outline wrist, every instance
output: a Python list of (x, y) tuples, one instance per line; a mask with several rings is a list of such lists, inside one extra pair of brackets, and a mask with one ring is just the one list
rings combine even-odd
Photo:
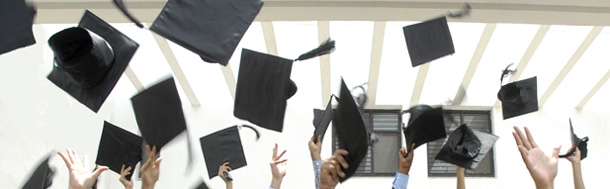
[(406, 167), (401, 166), (399, 169), (399, 172), (403, 174), (408, 175), (410, 168), (411, 167), (404, 166)]
[(319, 153), (315, 154), (317, 153), (311, 153), (311, 155), (312, 161), (316, 161), (321, 160), (321, 157)]
[(226, 182), (226, 189), (232, 189), (232, 181), (228, 182)]
[(281, 181), (282, 183), (283, 178), (275, 178), (275, 176), (272, 180), (272, 181), (270, 186), (275, 189), (279, 189), (281, 185)]
[(554, 187), (553, 182), (555, 181), (551, 181), (550, 183), (546, 185), (540, 186), (537, 184), (536, 183), (536, 188), (539, 189), (553, 189)]
[(154, 189), (154, 182), (153, 184), (145, 183), (143, 181), (142, 185), (142, 189)]

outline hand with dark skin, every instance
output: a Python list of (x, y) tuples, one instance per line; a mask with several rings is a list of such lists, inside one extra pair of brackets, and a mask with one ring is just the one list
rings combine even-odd
[(120, 178), (119, 180), (125, 187), (125, 189), (133, 189), (133, 181), (131, 180), (127, 180), (125, 177), (131, 173), (131, 166), (130, 166), (126, 168), (125, 167), (124, 163), (121, 168), (120, 174)]
[(518, 127), (514, 126), (514, 130), (513, 134), (520, 153), (524, 162), (538, 189), (550, 189), (554, 188), (554, 180), (557, 175), (558, 165), (558, 155), (560, 147), (554, 148), (551, 156), (547, 156), (537, 145), (534, 140), (528, 128), (524, 127), (526, 135), (524, 135)]
[[(585, 188), (582, 176), (581, 167), (581, 153), (579, 149), (575, 146), (573, 144), (572, 148), (576, 148), (574, 153), (570, 156), (566, 158), (567, 160), (571, 162), (573, 170), (573, 174), (574, 180), (575, 189), (585, 189)], [(568, 150), (571, 151), (572, 149)]]
[(154, 145), (151, 150), (150, 145), (146, 145), (146, 151), (148, 155), (147, 161), (143, 164), (140, 170), (141, 175), (142, 179), (142, 189), (153, 189), (156, 182), (159, 179), (161, 158), (156, 158), (156, 148)]
[(223, 173), (230, 173), (228, 172), (233, 170), (228, 166), (229, 164), (229, 162), (226, 162), (220, 166), (218, 172), (218, 176), (225, 182), (226, 186), (227, 189), (232, 189), (232, 181), (225, 177)]
[(102, 172), (108, 170), (108, 167), (103, 166), (99, 168), (92, 172), (88, 171), (90, 170), (88, 164), (87, 157), (85, 156), (82, 162), (74, 150), (70, 149), (66, 149), (67, 153), (65, 154), (60, 151), (57, 153), (61, 156), (69, 170), (70, 177), (69, 180), (69, 189), (87, 189), (92, 188), (97, 179)]
[(315, 136), (311, 138), (311, 139), (309, 142), (309, 148), (312, 161), (316, 161), (321, 160), (321, 156), (320, 155), (322, 142), (321, 141), (321, 137), (319, 134), (317, 137), (317, 143), (314, 142)]
[(400, 161), (399, 172), (403, 174), (408, 175), (410, 168), (411, 167), (414, 155), (415, 144), (414, 142), (411, 146), (411, 152), (407, 152), (407, 146), (404, 146), (400, 149), (399, 156)]
[(320, 174), (321, 178), (320, 188), (323, 189), (334, 188), (340, 182), (339, 177), (345, 178), (345, 173), (341, 169), (341, 167), (347, 169), (349, 166), (343, 157), (349, 155), (348, 151), (341, 149), (335, 151), (335, 153), (330, 157), (326, 159), (322, 162)]

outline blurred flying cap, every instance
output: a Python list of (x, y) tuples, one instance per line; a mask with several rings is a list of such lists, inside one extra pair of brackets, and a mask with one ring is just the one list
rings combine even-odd
[(44, 189), (48, 188), (52, 185), (54, 174), (55, 176), (55, 169), (54, 167), (50, 167), (48, 162), (49, 162), (51, 155), (50, 153), (38, 166), (31, 175), (28, 181), (24, 184), (22, 188), (25, 189)]
[(127, 180), (131, 180), (134, 171), (137, 163), (142, 160), (142, 138), (118, 127), (108, 122), (104, 122), (104, 125), (101, 137), (96, 160), (96, 165), (103, 165), (108, 167), (113, 171), (120, 174), (121, 168), (124, 163), (125, 168), (130, 167), (132, 168), (131, 174), (125, 176)]
[(247, 49), (242, 49), (241, 59), (237, 83), (234, 107), (234, 116), (240, 119), (246, 120), (261, 127), (282, 133), (287, 100), (297, 92), (297, 87), (294, 81), (290, 80), (292, 66), (294, 61), (301, 61), (330, 53), (335, 49), (335, 41), (330, 38), (314, 49), (301, 55), (295, 60), (283, 58), (278, 56), (258, 52)]
[(209, 187), (207, 185), (204, 181), (205, 180), (200, 179), (198, 183), (195, 187), (192, 188), (197, 189), (209, 189)]
[(445, 16), (441, 17), (415, 24), (403, 27), (404, 34), (412, 66), (415, 67), (439, 58), (455, 53), (452, 37)]
[(34, 18), (37, 12), (33, 5), (29, 5), (23, 0), (2, 0), (0, 3), (0, 42), (0, 55), (11, 51), (20, 48), (32, 45), (36, 43), (32, 29)]
[(345, 83), (342, 79), (338, 106), (334, 112), (333, 120), (333, 126), (336, 130), (339, 144), (339, 149), (343, 149), (348, 151), (349, 155), (344, 157), (346, 161), (349, 165), (348, 169), (341, 167), (342, 171), (346, 174), (346, 178), (340, 178), (341, 183), (353, 176), (361, 162), (366, 155), (368, 150), (369, 139), (369, 135), (360, 111), (350, 91)]
[(233, 126), (200, 138), (200, 141), (202, 150), (210, 179), (218, 175), (219, 167), (226, 162), (230, 162), (228, 166), (233, 170), (240, 168), (247, 165), (238, 129), (238, 126)]
[(113, 0), (113, 2), (118, 9), (131, 21), (135, 23), (137, 27), (142, 28), (144, 27), (137, 18), (135, 18), (132, 14), (128, 12), (126, 5), (125, 5), (123, 0)]
[(494, 135), (470, 129), (466, 124), (462, 124), (452, 133), (437, 155), (435, 159), (442, 160), (449, 163), (472, 170), (475, 170), (493, 146), (498, 137)]
[(169, 0), (150, 28), (150, 30), (199, 55), (205, 61), (211, 63), (220, 63), (222, 66), (227, 64), (239, 42), (263, 6), (263, 2), (258, 0)]
[(443, 111), (441, 107), (434, 108), (430, 106), (426, 105), (416, 105), (407, 110), (406, 110), (401, 113), (410, 113), (410, 118), (405, 129), (403, 123), (403, 134), (404, 134), (407, 146), (409, 153), (411, 150), (411, 144), (415, 142), (415, 148), (416, 148), (428, 142), (447, 137), (446, 136), (444, 122)]
[(538, 111), (537, 86), (537, 78), (535, 77), (509, 83), (501, 87), (501, 88), (497, 94), (498, 99), (502, 102), (502, 111), (504, 120), (522, 115), (533, 112)]
[[(588, 137), (580, 138), (575, 134), (573, 128), (572, 123), (570, 118), (570, 124), (571, 136), (572, 144), (576, 146), (580, 151), (581, 155), (581, 160), (587, 157), (587, 151), (588, 153), (587, 147), (587, 143), (589, 139)], [(558, 157), (565, 158), (570, 157), (576, 150), (576, 148), (572, 148), (572, 150), (567, 153), (563, 155), (561, 155)]]
[(330, 123), (333, 118), (334, 113), (332, 107), (332, 103), (333, 97), (336, 98), (333, 94), (331, 97), (329, 101), (325, 110), (314, 109), (314, 119), (313, 123), (315, 128), (314, 133), (314, 140), (317, 144), (317, 138), (319, 135), (322, 141), (328, 127)]
[(186, 124), (182, 107), (178, 92), (173, 78), (169, 78), (139, 93), (131, 98), (132, 103), (137, 123), (145, 142), (151, 146), (155, 145), (158, 153), (162, 147), (184, 131), (186, 130)]
[(86, 11), (80, 22), (78, 27), (68, 28), (53, 35), (48, 42), (55, 55), (53, 69), (47, 78), (56, 85), (93, 111), (97, 112), (113, 89), (139, 46), (136, 42), (132, 40), (90, 12)]

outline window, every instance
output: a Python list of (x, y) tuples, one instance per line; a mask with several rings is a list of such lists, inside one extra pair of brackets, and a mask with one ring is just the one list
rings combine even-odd
[[(399, 164), (398, 153), (401, 147), (402, 142), (401, 139), (402, 131), (400, 126), (401, 124), (401, 119), (400, 110), (364, 110), (363, 117), (366, 126), (369, 131), (373, 131), (378, 137), (379, 141), (369, 148), (367, 154), (360, 164), (354, 176), (394, 176), (398, 168)], [(333, 153), (338, 147), (338, 140), (333, 126)]]
[[(444, 110), (445, 124), (445, 128), (448, 137), (458, 126), (465, 123), (472, 129), (488, 133), (492, 133), (491, 120), (489, 111), (475, 111), (453, 110)], [(428, 156), (428, 177), (455, 177), (457, 166), (438, 160), (434, 159), (440, 150), (446, 139), (429, 142), (427, 146)], [(493, 147), (475, 171), (466, 169), (466, 176), (481, 177), (495, 177)]]

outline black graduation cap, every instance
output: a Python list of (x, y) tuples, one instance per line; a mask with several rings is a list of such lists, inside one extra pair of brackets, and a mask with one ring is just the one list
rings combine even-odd
[(219, 63), (223, 65), (227, 64), (239, 42), (263, 6), (263, 2), (258, 0), (169, 0), (150, 28), (150, 30), (198, 54), (204, 61), (212, 63)]
[(54, 167), (50, 167), (48, 163), (50, 159), (51, 155), (49, 154), (37, 167), (31, 175), (28, 181), (24, 184), (22, 188), (25, 189), (45, 189), (51, 186), (53, 181), (53, 178), (55, 174), (55, 169)]
[(186, 130), (186, 123), (179, 95), (173, 78), (169, 78), (139, 93), (131, 98), (132, 103), (137, 123), (143, 138), (146, 143), (152, 146), (156, 146), (157, 152), (166, 144), (182, 132)]
[[(580, 138), (575, 134), (574, 133), (573, 127), (572, 124), (571, 119), (569, 120), (570, 122), (571, 136), (572, 144), (576, 146), (580, 151), (581, 155), (581, 160), (587, 157), (587, 151), (588, 153), (587, 147), (587, 143), (589, 139), (588, 137)], [(572, 150), (567, 153), (563, 155), (561, 155), (558, 157), (565, 158), (572, 156), (574, 152), (575, 154), (576, 148), (572, 148)]]
[(502, 111), (504, 120), (522, 115), (533, 112), (538, 111), (537, 86), (537, 77), (534, 77), (522, 80), (513, 82), (502, 86), (497, 95), (498, 99), (502, 102)]
[(208, 171), (208, 175), (210, 179), (217, 175), (219, 167), (226, 162), (230, 163), (229, 165), (233, 171), (234, 170), (240, 168), (247, 165), (240, 137), (238, 130), (238, 126), (233, 126), (200, 138), (200, 141), (202, 150)]
[(36, 43), (32, 29), (34, 18), (36, 14), (36, 10), (33, 6), (28, 4), (23, 0), (2, 0), (0, 3), (0, 26), (3, 26), (0, 30), (0, 55), (11, 51), (20, 48), (32, 45)]
[(128, 12), (127, 8), (124, 3), (123, 0), (113, 0), (113, 2), (118, 9), (130, 20), (136, 24), (139, 28), (143, 28), (144, 27), (137, 18), (135, 18), (132, 14)]
[(201, 179), (200, 180), (196, 186), (192, 188), (197, 189), (209, 189), (209, 188), (205, 182)]
[(139, 45), (135, 42), (90, 12), (86, 11), (80, 22), (78, 27), (68, 28), (53, 35), (48, 42), (55, 55), (53, 69), (47, 78), (56, 85), (93, 111), (97, 112), (115, 86), (124, 71)]
[(406, 110), (401, 113), (410, 113), (410, 117), (408, 123), (405, 127), (403, 122), (403, 133), (405, 137), (407, 146), (409, 153), (411, 150), (411, 144), (415, 142), (415, 148), (432, 141), (446, 137), (444, 122), (443, 112), (442, 107), (433, 108), (433, 107), (426, 105), (416, 105), (407, 110)]
[(346, 84), (342, 79), (338, 106), (334, 112), (333, 120), (333, 126), (336, 130), (339, 144), (339, 149), (344, 149), (348, 151), (349, 155), (344, 157), (346, 161), (349, 165), (348, 169), (341, 167), (342, 171), (346, 174), (346, 178), (340, 178), (341, 183), (342, 182), (353, 176), (362, 160), (363, 160), (367, 153), (369, 145), (369, 135), (359, 108)]
[(403, 27), (403, 30), (412, 66), (414, 67), (445, 56), (455, 53), (455, 51), (451, 35), (447, 22), (446, 17), (443, 16), (438, 18), (433, 19), (419, 23)]
[(334, 95), (331, 95), (331, 99), (329, 101), (325, 110), (314, 109), (314, 118), (313, 123), (315, 128), (314, 133), (314, 142), (318, 143), (317, 142), (317, 136), (321, 136), (321, 140), (323, 140), (324, 136), (329, 125), (332, 119), (333, 119), (334, 111), (332, 108), (332, 102)]
[(472, 170), (475, 170), (493, 146), (498, 137), (494, 135), (470, 129), (466, 124), (462, 124), (449, 136), (447, 141), (440, 150), (435, 159), (442, 160), (449, 163)]
[[(96, 165), (103, 165), (108, 167), (113, 171), (120, 174), (122, 165), (125, 165), (125, 168), (130, 167), (134, 170), (138, 162), (142, 160), (142, 138), (118, 127), (108, 122), (104, 122), (104, 125), (101, 137), (96, 160)], [(131, 180), (132, 173), (126, 176), (126, 180)]]

